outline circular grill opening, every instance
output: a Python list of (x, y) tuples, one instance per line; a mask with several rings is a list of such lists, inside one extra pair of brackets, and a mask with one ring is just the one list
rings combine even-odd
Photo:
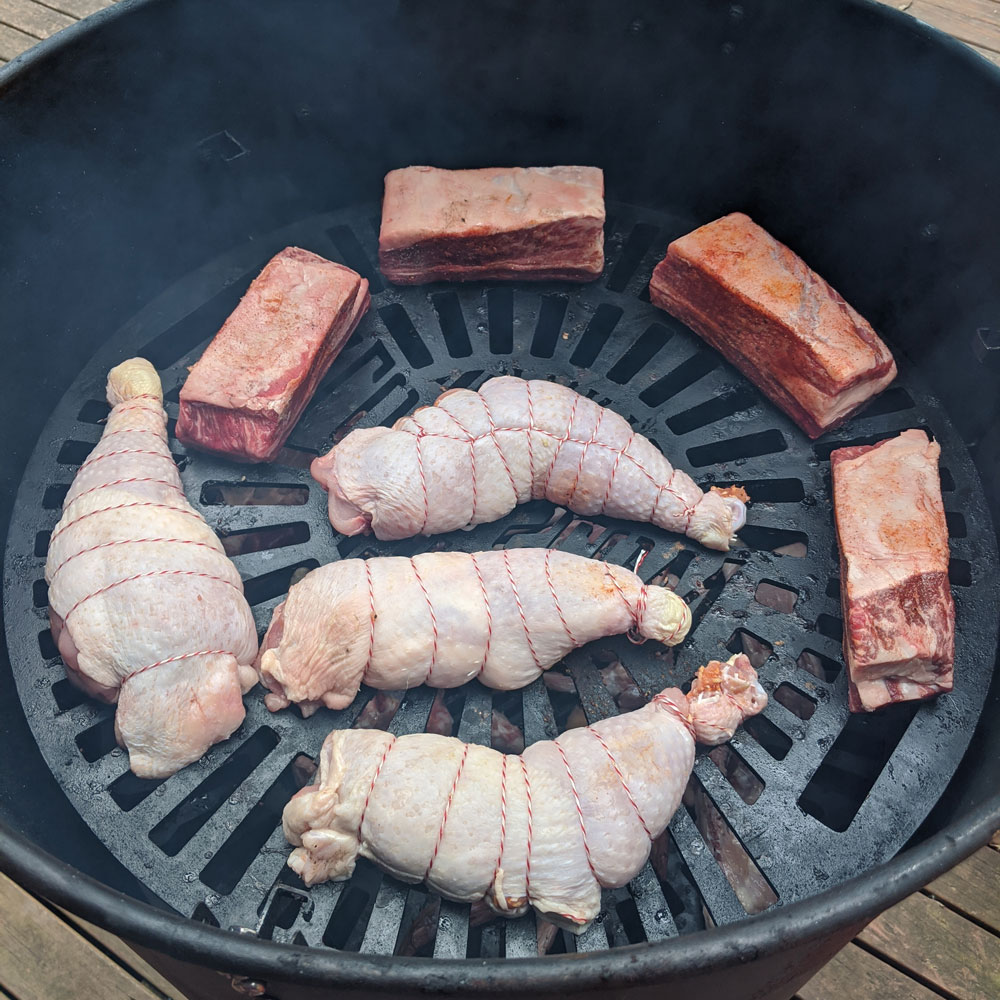
[[(846, 425), (814, 444), (698, 338), (648, 302), (647, 280), (669, 241), (694, 227), (695, 220), (609, 203), (605, 274), (594, 284), (480, 284), (387, 288), (374, 267), (378, 206), (314, 217), (272, 234), (265, 250), (241, 248), (187, 276), (144, 309), (98, 352), (57, 407), (27, 468), (8, 542), (5, 614), (18, 691), (36, 740), (63, 789), (94, 832), (150, 892), (176, 911), (219, 927), (249, 929), (263, 938), (367, 953), (469, 958), (602, 950), (723, 925), (821, 891), (895, 854), (935, 804), (966, 750), (987, 691), (996, 641), (996, 610), (990, 602), (997, 566), (995, 534), (972, 460), (944, 411), (900, 357), (900, 380)], [(48, 540), (73, 475), (101, 434), (105, 372), (125, 356), (144, 355), (162, 372), (172, 433), (179, 389), (191, 365), (267, 258), (286, 244), (300, 245), (355, 268), (371, 281), (373, 307), (324, 380), (277, 462), (249, 468), (174, 447), (187, 494), (215, 529), (242, 574), (261, 636), (290, 585), (306, 571), (331, 559), (541, 545), (635, 567), (647, 581), (668, 582), (692, 607), (692, 633), (676, 650), (612, 637), (579, 649), (522, 692), (492, 692), (475, 683), (450, 691), (362, 692), (349, 709), (301, 718), (296, 710), (267, 713), (259, 687), (247, 696), (247, 718), (234, 736), (167, 781), (136, 779), (113, 738), (113, 709), (90, 701), (67, 681), (47, 628), (43, 570)], [(638, 705), (666, 686), (685, 686), (699, 664), (736, 652), (748, 654), (770, 696), (769, 706), (727, 745), (699, 753), (683, 803), (643, 869), (625, 888), (604, 892), (601, 916), (578, 938), (529, 914), (513, 922), (404, 884), (362, 860), (351, 880), (307, 889), (288, 867), (279, 815), (292, 793), (311, 779), (321, 742), (331, 728), (373, 724), (399, 734), (431, 729), (509, 751)], [(748, 522), (732, 552), (718, 553), (651, 526), (602, 517), (583, 518), (539, 500), (472, 531), (392, 543), (335, 534), (327, 521), (325, 495), (308, 474), (309, 461), (354, 427), (388, 424), (451, 387), (474, 387), (501, 373), (559, 381), (619, 412), (703, 486), (744, 484), (752, 498)], [(895, 705), (873, 716), (849, 716), (840, 648), (838, 566), (830, 497), (829, 454), (837, 446), (871, 442), (919, 426), (941, 442), (956, 611), (956, 691), (934, 702)]]

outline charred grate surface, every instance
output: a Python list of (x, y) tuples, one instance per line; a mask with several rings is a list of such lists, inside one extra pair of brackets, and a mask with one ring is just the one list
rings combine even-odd
[[(88, 365), (52, 415), (22, 482), (8, 542), (4, 596), (8, 643), (24, 711), (54, 775), (97, 836), (155, 895), (180, 912), (223, 927), (248, 928), (265, 938), (366, 952), (460, 958), (599, 950), (696, 931), (813, 894), (894, 855), (932, 807), (962, 759), (981, 709), (996, 648), (997, 543), (976, 470), (947, 416), (904, 361), (898, 384), (842, 429), (812, 444), (744, 379), (681, 325), (648, 304), (647, 282), (668, 241), (693, 227), (696, 221), (617, 206), (609, 213), (606, 274), (594, 285), (443, 285), (402, 289), (373, 284), (374, 306), (333, 367), (276, 463), (251, 469), (175, 448), (188, 496), (220, 535), (244, 578), (261, 635), (291, 582), (314, 565), (349, 556), (416, 553), (441, 546), (467, 550), (543, 545), (631, 566), (644, 550), (643, 577), (667, 582), (691, 604), (695, 627), (677, 651), (610, 638), (581, 649), (521, 693), (491, 692), (474, 683), (438, 696), (425, 688), (388, 696), (365, 690), (350, 708), (301, 719), (296, 711), (268, 714), (259, 688), (247, 695), (247, 720), (233, 738), (166, 782), (137, 780), (114, 743), (111, 711), (70, 687), (48, 633), (43, 561), (68, 483), (101, 432), (105, 372), (128, 355), (145, 355), (161, 370), (172, 419), (185, 373), (268, 257), (286, 244), (302, 245), (375, 276), (377, 207), (313, 218), (272, 235), (265, 250), (242, 248), (179, 281), (124, 327)], [(628, 886), (605, 893), (601, 917), (578, 939), (529, 916), (509, 922), (406, 885), (362, 861), (350, 881), (307, 889), (287, 867), (279, 813), (290, 795), (310, 779), (321, 742), (331, 728), (371, 723), (401, 733), (433, 727), (510, 752), (567, 728), (635, 707), (666, 686), (686, 684), (701, 661), (747, 651), (771, 697), (768, 709), (722, 748), (699, 754), (685, 802), (653, 850), (651, 860)], [(335, 535), (327, 522), (325, 496), (308, 475), (308, 461), (354, 427), (389, 423), (451, 387), (474, 387), (502, 372), (560, 381), (620, 412), (703, 485), (745, 483), (754, 500), (740, 546), (724, 555), (646, 525), (576, 515), (536, 501), (473, 531), (393, 543)], [(933, 704), (895, 707), (873, 719), (848, 719), (828, 458), (838, 443), (876, 440), (912, 426), (926, 427), (941, 443), (957, 614), (957, 691)]]

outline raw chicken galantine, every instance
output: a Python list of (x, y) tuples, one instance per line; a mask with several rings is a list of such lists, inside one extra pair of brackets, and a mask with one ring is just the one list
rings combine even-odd
[(350, 705), (362, 683), (382, 690), (401, 690), (424, 683), (437, 688), (455, 687), (476, 677), (489, 688), (514, 689), (528, 684), (574, 648), (600, 637), (631, 631), (673, 646), (682, 641), (690, 628), (691, 614), (685, 602), (664, 587), (646, 585), (628, 569), (566, 553), (542, 549), (515, 549), (476, 553), (434, 552), (415, 556), (341, 560), (313, 570), (291, 589), (285, 602), (276, 609), (259, 657), (261, 681), (270, 691), (265, 704), (274, 711), (295, 701), (308, 716), (322, 703), (335, 710)]
[(140, 777), (165, 777), (202, 756), (210, 746), (229, 736), (245, 718), (242, 696), (257, 680), (252, 665), (258, 647), (255, 626), (239, 573), (225, 554), (217, 536), (187, 501), (168, 445), (160, 379), (148, 360), (132, 359), (111, 370), (106, 394), (113, 408), (100, 441), (80, 468), (66, 497), (62, 516), (52, 533), (46, 565), (52, 633), (71, 680), (90, 694), (116, 705), (115, 730), (118, 742), (129, 750), (131, 769)]
[(462, 389), (445, 391), (432, 407), (422, 407), (392, 426), (355, 429), (325, 455), (312, 462), (311, 473), (329, 494), (329, 519), (336, 530), (348, 535), (372, 532), (380, 539), (400, 539), (419, 534), (430, 535), (496, 520), (527, 500), (544, 498), (583, 515), (601, 514), (651, 523), (671, 531), (682, 532), (710, 548), (727, 551), (734, 533), (745, 521), (745, 507), (737, 498), (702, 492), (687, 474), (674, 468), (649, 440), (635, 432), (621, 416), (561, 385), (506, 376), (488, 380), (478, 392)]
[(725, 664), (715, 661), (700, 669), (687, 698), (679, 689), (666, 689), (639, 710), (565, 732), (555, 740), (535, 743), (518, 756), (428, 733), (396, 737), (381, 731), (336, 730), (324, 742), (316, 784), (301, 789), (284, 808), (283, 825), (287, 840), (296, 847), (287, 863), (309, 884), (350, 877), (359, 854), (404, 881), (426, 882), (431, 891), (465, 903), (483, 899), (499, 914), (516, 917), (532, 905), (549, 920), (579, 933), (600, 912), (601, 887), (618, 887), (629, 881), (645, 864), (653, 840), (664, 830), (678, 806), (694, 762), (695, 741), (714, 745), (727, 741), (744, 718), (761, 711), (768, 701), (746, 656), (738, 653)]

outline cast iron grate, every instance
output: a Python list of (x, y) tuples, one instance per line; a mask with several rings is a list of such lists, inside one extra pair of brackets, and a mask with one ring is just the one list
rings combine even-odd
[[(594, 950), (695, 931), (821, 891), (895, 853), (935, 803), (965, 751), (985, 695), (996, 643), (997, 545), (977, 474), (946, 414), (903, 362), (899, 384), (829, 439), (812, 444), (747, 382), (682, 326), (647, 303), (647, 279), (669, 240), (691, 228), (691, 220), (616, 205), (608, 222), (606, 275), (594, 285), (442, 285), (411, 289), (383, 287), (375, 272), (376, 208), (314, 217), (208, 265), (174, 285), (123, 328), (88, 365), (54, 412), (23, 479), (8, 542), (4, 599), (9, 648), (23, 707), (43, 753), (66, 793), (101, 841), (159, 898), (183, 914), (279, 940), (379, 953), (472, 957)], [(176, 448), (187, 494), (218, 532), (243, 576), (261, 634), (296, 574), (334, 558), (455, 548), (550, 546), (631, 566), (644, 551), (643, 577), (666, 581), (691, 604), (695, 627), (676, 652), (611, 639), (586, 646), (521, 693), (493, 693), (474, 683), (439, 696), (425, 688), (385, 697), (365, 690), (350, 708), (301, 719), (297, 712), (267, 713), (259, 689), (247, 696), (247, 720), (233, 738), (166, 782), (137, 780), (114, 742), (111, 709), (86, 699), (68, 683), (48, 632), (43, 565), (49, 537), (72, 474), (101, 434), (105, 372), (128, 355), (145, 355), (162, 371), (171, 418), (186, 371), (268, 256), (287, 244), (300, 244), (376, 278), (373, 308), (324, 381), (277, 463), (248, 469)], [(433, 727), (511, 751), (561, 730), (636, 706), (664, 687), (687, 682), (700, 662), (743, 650), (753, 659), (772, 698), (766, 711), (723, 748), (699, 754), (687, 797), (645, 867), (627, 887), (605, 893), (601, 918), (579, 939), (527, 917), (510, 923), (406, 885), (361, 862), (350, 881), (306, 890), (288, 868), (280, 823), (282, 805), (312, 775), (312, 761), (329, 729), (366, 721), (403, 733)], [(740, 546), (723, 555), (646, 525), (577, 516), (537, 501), (474, 531), (388, 544), (333, 534), (326, 517), (325, 496), (308, 475), (308, 461), (354, 426), (389, 423), (452, 386), (475, 387), (500, 372), (558, 380), (617, 410), (704, 485), (745, 483), (754, 500)], [(828, 454), (839, 441), (871, 441), (911, 426), (927, 427), (942, 444), (957, 615), (958, 690), (933, 704), (895, 707), (872, 719), (848, 718), (839, 640), (838, 571), (830, 508)]]

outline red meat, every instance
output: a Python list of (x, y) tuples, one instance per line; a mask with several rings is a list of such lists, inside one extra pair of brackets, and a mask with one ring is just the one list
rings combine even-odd
[(796, 255), (743, 214), (735, 213), (710, 223), (669, 244), (665, 259), (656, 266), (650, 284), (651, 302), (680, 319), (734, 364), (813, 439), (840, 423), (895, 379), (896, 367), (889, 350), (866, 321)]
[(938, 469), (939, 446), (920, 430), (909, 430), (875, 445), (837, 449), (831, 454), (836, 524), (840, 548), (844, 646), (849, 676), (849, 705), (852, 711), (870, 711), (891, 702), (922, 699), (953, 689), (954, 607), (948, 579), (949, 547)]
[(449, 171), (422, 165), (392, 171), (386, 176), (379, 246), (379, 265), (387, 279), (397, 284), (419, 284), (438, 280), (461, 281), (486, 279), (591, 281), (603, 271), (603, 228), (605, 220), (602, 170), (593, 167), (561, 166), (546, 168), (493, 168)]
[(275, 459), (319, 382), (369, 306), (368, 282), (355, 272), (303, 249), (288, 247), (270, 260), (197, 362), (181, 390), (176, 436), (188, 445), (240, 461), (265, 462)]

